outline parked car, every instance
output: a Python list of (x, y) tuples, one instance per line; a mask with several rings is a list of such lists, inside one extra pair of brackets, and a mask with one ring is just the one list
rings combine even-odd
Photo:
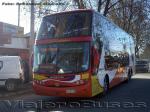
[(23, 67), (21, 63), (21, 58), (18, 56), (0, 56), (0, 86), (5, 86), (5, 87), (8, 91), (12, 91), (16, 89), (23, 81), (24, 83), (24, 71)]
[(136, 63), (136, 72), (150, 72), (150, 61), (148, 60), (137, 60)]

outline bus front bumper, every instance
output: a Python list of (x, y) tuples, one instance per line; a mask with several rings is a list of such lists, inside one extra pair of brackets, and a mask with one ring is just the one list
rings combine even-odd
[(93, 96), (91, 94), (91, 89), (90, 82), (87, 83), (87, 84), (71, 87), (49, 87), (40, 85), (34, 82), (33, 83), (33, 88), (36, 94), (41, 95), (47, 96), (51, 96), (66, 97), (89, 97)]

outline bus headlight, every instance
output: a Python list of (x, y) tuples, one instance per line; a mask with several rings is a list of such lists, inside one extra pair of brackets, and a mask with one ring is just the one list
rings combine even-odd
[(87, 80), (78, 80), (80, 81), (76, 81), (76, 85), (80, 85), (84, 84), (88, 82)]

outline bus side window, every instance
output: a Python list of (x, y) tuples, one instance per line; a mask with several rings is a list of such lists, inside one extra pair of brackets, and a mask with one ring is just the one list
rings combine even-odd
[(127, 53), (125, 53), (123, 59), (123, 64), (124, 66), (128, 66), (129, 64), (129, 54)]
[(100, 55), (102, 51), (103, 42), (102, 36), (103, 38), (103, 36), (101, 32), (102, 27), (101, 24), (100, 19), (99, 21), (100, 16), (98, 14), (94, 14), (94, 19), (93, 23), (94, 31), (93, 30), (94, 36), (94, 43)]
[(106, 69), (113, 69), (113, 59), (111, 55), (107, 55), (105, 56), (106, 66), (105, 64)]
[(98, 41), (100, 49), (100, 54), (102, 49), (103, 43), (103, 42), (102, 38), (100, 34), (96, 34), (97, 38), (98, 36)]
[(103, 43), (102, 40), (100, 36), (100, 34), (96, 33), (95, 38), (95, 43), (96, 47), (98, 50), (99, 54), (101, 54), (102, 50)]

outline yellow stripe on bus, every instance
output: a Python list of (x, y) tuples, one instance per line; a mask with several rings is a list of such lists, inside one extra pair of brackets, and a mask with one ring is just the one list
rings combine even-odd
[(97, 76), (95, 75), (96, 76), (92, 76), (91, 80), (92, 78), (92, 96), (98, 95), (98, 94), (103, 92), (103, 88), (104, 87), (100, 86)]
[(85, 80), (83, 79), (89, 79), (89, 73), (85, 73), (81, 74), (81, 79)]
[(34, 80), (43, 80), (48, 78), (48, 77), (40, 75), (34, 74), (33, 77)]

